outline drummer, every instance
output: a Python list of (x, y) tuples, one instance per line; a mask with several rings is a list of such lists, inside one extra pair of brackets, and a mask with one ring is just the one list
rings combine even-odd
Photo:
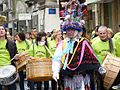
[[(26, 40), (25, 35), (23, 32), (21, 32), (17, 34), (16, 39), (16, 43), (18, 54), (19, 54), (29, 49), (30, 45), (30, 43)], [(20, 83), (19, 81), (20, 90), (25, 90), (24, 87), (25, 71), (24, 73), (23, 70), (21, 71), (19, 71)], [(34, 88), (34, 84), (31, 83), (34, 83), (29, 81), (30, 84), (31, 82), (30, 89), (31, 90), (35, 89)]]
[(116, 55), (116, 48), (115, 41), (110, 37), (108, 29), (106, 26), (100, 26), (98, 29), (98, 39), (96, 40), (92, 43), (92, 48), (93, 46), (94, 51), (98, 58), (100, 63), (102, 64), (104, 61), (105, 55), (106, 57), (107, 52), (109, 52)]
[[(92, 43), (92, 48), (93, 46), (94, 51), (98, 58), (100, 63), (102, 64), (107, 53), (108, 52), (110, 52), (116, 54), (116, 48), (114, 40), (112, 40), (111, 36), (110, 38), (108, 32), (108, 28), (105, 26), (100, 26), (98, 29), (98, 36), (99, 38)], [(110, 44), (111, 47), (112, 45), (114, 50), (110, 50), (109, 45)], [(112, 43), (109, 43), (110, 42), (112, 41)]]
[(116, 56), (119, 57), (120, 57), (120, 32), (118, 32), (114, 35), (113, 40), (115, 41), (116, 49)]
[[(120, 32), (118, 32), (114, 35), (113, 40), (115, 41), (116, 49), (116, 56), (119, 57), (120, 57)], [(114, 83), (112, 88), (114, 88), (112, 89), (116, 88), (116, 90), (119, 90), (120, 88), (120, 74), (119, 72), (116, 80)], [(115, 86), (114, 87), (114, 85), (115, 85)]]
[[(37, 35), (35, 42), (30, 48), (28, 53), (29, 53), (30, 56), (37, 58), (49, 58), (49, 54), (46, 48), (47, 47), (48, 47), (46, 36), (46, 33), (44, 32), (39, 32)], [(44, 90), (49, 90), (49, 81), (44, 81)], [(37, 90), (41, 90), (42, 86), (42, 82), (37, 82)]]
[[(7, 40), (5, 28), (1, 25), (0, 26), (0, 67), (5, 66), (10, 64), (15, 65), (14, 62), (14, 60), (12, 61), (9, 60), (12, 59), (15, 55), (17, 52), (16, 44), (12, 41), (8, 39)], [(13, 84), (7, 86), (8, 90), (16, 90), (16, 86), (14, 82)], [(2, 90), (2, 85), (0, 85), (0, 90)]]

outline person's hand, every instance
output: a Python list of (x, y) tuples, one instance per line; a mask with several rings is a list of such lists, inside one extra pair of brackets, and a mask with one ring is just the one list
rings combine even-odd
[(53, 74), (53, 78), (57, 83), (57, 79), (59, 79), (59, 72), (54, 72)]
[(18, 60), (19, 56), (19, 54), (16, 54), (14, 57), (14, 59)]
[(104, 75), (106, 73), (106, 69), (103, 67), (99, 67), (98, 72), (102, 75)]

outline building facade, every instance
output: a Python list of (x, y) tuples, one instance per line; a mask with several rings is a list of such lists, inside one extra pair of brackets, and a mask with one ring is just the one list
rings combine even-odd
[(88, 27), (91, 31), (95, 26), (100, 25), (105, 25), (113, 29), (114, 34), (115, 33), (119, 31), (120, 31), (120, 7), (119, 9), (120, 4), (120, 0), (86, 0), (87, 4), (88, 4), (88, 8), (89, 18), (87, 19), (88, 23)]
[(24, 32), (31, 31), (32, 28), (36, 28), (39, 31), (51, 32), (54, 28), (55, 29), (59, 30), (60, 28), (59, 10), (59, 4), (57, 4), (57, 0), (0, 0), (0, 15), (3, 15), (7, 17), (6, 24), (6, 28), (9, 29), (10, 32), (13, 36), (16, 32), (20, 32), (22, 31)]

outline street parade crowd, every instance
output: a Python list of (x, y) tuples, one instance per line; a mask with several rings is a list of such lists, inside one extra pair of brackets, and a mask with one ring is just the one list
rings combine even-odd
[[(54, 29), (52, 32), (48, 32), (40, 31), (34, 28), (28, 32), (19, 32), (12, 36), (9, 33), (4, 27), (3, 25), (0, 25), (0, 90), (16, 90), (16, 83), (18, 83), (21, 90), (25, 90), (24, 83), (27, 79), (27, 85), (29, 88), (29, 90), (35, 90), (35, 85), (37, 90), (42, 90), (42, 85), (44, 86), (44, 90), (49, 90), (50, 86), (49, 80), (51, 83), (51, 89), (54, 90), (109, 90), (116, 89), (120, 88), (120, 79), (119, 75), (120, 63), (120, 32), (114, 33), (112, 29), (108, 27), (103, 25), (94, 27), (96, 28), (94, 30), (89, 36), (85, 27), (85, 21), (81, 19), (81, 13), (74, 13), (80, 11), (81, 7), (78, 2), (74, 5), (78, 5), (76, 11), (71, 10), (71, 12), (68, 10), (65, 11), (66, 17), (61, 26), (61, 30)], [(71, 8), (69, 9), (74, 9), (73, 4), (65, 9)]]
[[(19, 58), (24, 56), (25, 60), (21, 60), (21, 62), (27, 61), (27, 58), (31, 60), (35, 58), (47, 58), (51, 59), (52, 65), (51, 63), (52, 69), (52, 73), (51, 77), (54, 79), (50, 79), (47, 81), (43, 79), (43, 81), (39, 80), (37, 82), (33, 80), (33, 81), (28, 79), (28, 84), (27, 84), (30, 89), (30, 90), (34, 90), (36, 84), (37, 86), (37, 90), (41, 90), (43, 82), (44, 84), (44, 90), (49, 90), (49, 81), (51, 81), (51, 84), (52, 90), (58, 90), (56, 89), (63, 90), (106, 90), (104, 86), (104, 80), (106, 71), (107, 72), (105, 68), (102, 67), (102, 65), (108, 52), (112, 54), (116, 55), (116, 57), (120, 57), (120, 41), (119, 43), (120, 36), (120, 32), (119, 32), (114, 35), (113, 36), (113, 31), (105, 26), (100, 26), (96, 28), (95, 33), (92, 33), (91, 39), (85, 36), (83, 32), (86, 32), (85, 28), (81, 29), (74, 27), (77, 23), (73, 22), (68, 22), (66, 21), (64, 25), (64, 33), (59, 30), (54, 29), (51, 33), (39, 32), (34, 27), (31, 32), (27, 32), (25, 33), (21, 32), (16, 34), (12, 40), (7, 33), (3, 26), (0, 26), (0, 90), (2, 90), (3, 86), (7, 86), (8, 90), (16, 90), (16, 82), (20, 83), (19, 84), (20, 90), (25, 90), (24, 87), (24, 83), (26, 76), (27, 69), (21, 69), (24, 66), (28, 64), (17, 64), (17, 62), (20, 62)], [(109, 85), (108, 84), (110, 90), (111, 89), (113, 85), (119, 85), (119, 77), (116, 81), (117, 75), (114, 79), (114, 82)], [(18, 70), (17, 69), (14, 73), (14, 69), (13, 66), (17, 68)], [(35, 68), (40, 69), (36, 67), (32, 67), (33, 71)], [(25, 56), (26, 54), (30, 57), (29, 58)], [(70, 25), (67, 28), (66, 25)], [(115, 72), (119, 75), (119, 72)], [(21, 67), (18, 65), (23, 65), (21, 66)], [(20, 67), (21, 70), (19, 70)], [(36, 72), (37, 73), (40, 71)]]

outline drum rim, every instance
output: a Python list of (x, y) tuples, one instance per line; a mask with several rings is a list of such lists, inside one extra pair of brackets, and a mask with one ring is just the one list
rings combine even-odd
[(13, 84), (17, 79), (18, 79), (19, 75), (17, 72), (12, 75), (16, 75), (14, 80), (13, 80), (8, 83), (2, 84), (4, 83), (0, 83), (1, 85), (5, 85), (5, 86)]
[[(1, 70), (0, 75), (0, 79), (12, 76), (16, 71), (16, 70), (15, 66), (11, 65), (6, 65), (2, 67)], [(10, 70), (11, 71), (7, 73), (9, 74), (3, 74), (5, 69), (6, 69)]]

